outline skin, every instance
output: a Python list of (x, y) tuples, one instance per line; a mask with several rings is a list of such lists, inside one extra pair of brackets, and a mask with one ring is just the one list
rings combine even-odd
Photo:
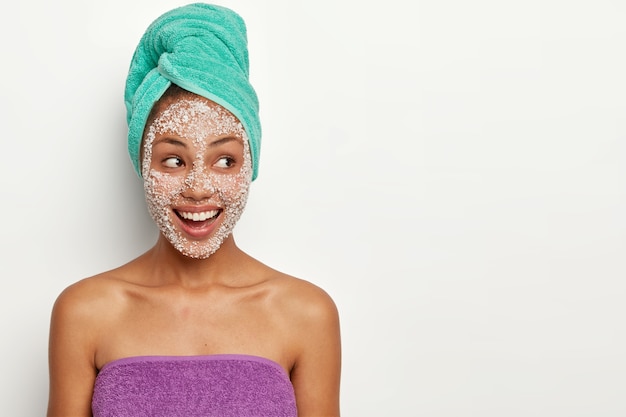
[[(264, 357), (279, 363), (290, 376), (295, 392), (299, 417), (339, 417), (339, 390), (341, 359), (339, 321), (336, 306), (326, 292), (311, 283), (274, 270), (243, 252), (236, 244), (232, 233), (224, 239), (219, 249), (206, 258), (193, 258), (178, 251), (161, 233), (154, 246), (141, 256), (118, 268), (80, 281), (66, 288), (58, 297), (52, 311), (49, 348), (50, 388), (47, 417), (91, 417), (91, 400), (96, 373), (106, 363), (126, 357), (145, 355), (177, 355), (244, 354)], [(205, 169), (218, 175), (230, 175), (242, 169), (244, 148), (242, 138), (221, 142), (214, 147), (206, 147)], [(175, 175), (187, 175), (194, 165), (190, 162), (197, 153), (190, 139), (183, 137), (176, 138), (188, 145), (188, 149), (173, 151), (171, 147), (156, 145), (157, 135), (149, 168), (164, 171), (162, 161), (173, 154), (186, 162)], [(202, 203), (211, 199), (211, 191), (201, 187), (188, 187), (181, 191), (181, 200), (190, 205)], [(173, 101), (192, 97), (216, 106), (212, 101), (187, 93), (162, 100), (157, 106), (156, 116)], [(226, 173), (223, 164), (214, 164), (224, 154), (235, 160)], [(209, 142), (220, 138), (208, 137)]]

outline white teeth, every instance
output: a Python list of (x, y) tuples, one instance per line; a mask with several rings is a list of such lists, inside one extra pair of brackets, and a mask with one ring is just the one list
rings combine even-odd
[(198, 221), (204, 221), (217, 215), (220, 210), (210, 210), (212, 211), (198, 212), (188, 212), (178, 211), (178, 214), (183, 218), (187, 220)]

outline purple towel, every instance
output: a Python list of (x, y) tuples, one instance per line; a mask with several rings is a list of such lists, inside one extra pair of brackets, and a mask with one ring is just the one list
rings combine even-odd
[(106, 364), (99, 373), (95, 382), (92, 407), (94, 417), (201, 417), (296, 417), (297, 413), (293, 387), (285, 370), (278, 364), (268, 359), (246, 355), (211, 355), (207, 356), (145, 356), (125, 358)]

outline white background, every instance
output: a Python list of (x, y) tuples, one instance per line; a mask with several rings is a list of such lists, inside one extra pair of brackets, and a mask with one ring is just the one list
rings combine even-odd
[[(264, 134), (259, 179), (254, 183), (248, 207), (234, 234), (243, 249), (271, 266), (326, 288), (340, 309), (343, 339), (342, 413), (344, 417), (383, 416), (626, 416), (626, 141), (626, 3), (620, 0), (498, 0), (349, 1), (239, 0), (220, 3), (238, 11), (248, 24), (252, 81), (260, 97)], [(123, 85), (133, 49), (150, 21), (182, 2), (161, 0), (35, 1), (2, 3), (0, 88), (2, 222), (0, 315), (2, 322), (0, 416), (42, 416), (47, 402), (47, 343), (50, 308), (58, 293), (70, 283), (126, 262), (149, 248), (157, 235), (144, 206), (142, 188), (126, 154)]]

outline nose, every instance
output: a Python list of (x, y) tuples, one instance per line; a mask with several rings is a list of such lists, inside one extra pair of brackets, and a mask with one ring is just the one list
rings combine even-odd
[(185, 187), (182, 193), (183, 197), (199, 201), (211, 197), (215, 192), (214, 182), (201, 163), (194, 163), (193, 168), (188, 174), (185, 180)]

